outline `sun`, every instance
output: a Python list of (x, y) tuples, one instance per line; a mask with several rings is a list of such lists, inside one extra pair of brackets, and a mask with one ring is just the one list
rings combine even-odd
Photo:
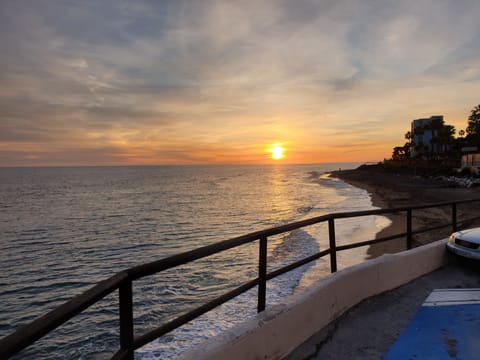
[(271, 157), (276, 160), (279, 160), (285, 157), (284, 153), (285, 149), (278, 144), (274, 144), (268, 151), (272, 153)]

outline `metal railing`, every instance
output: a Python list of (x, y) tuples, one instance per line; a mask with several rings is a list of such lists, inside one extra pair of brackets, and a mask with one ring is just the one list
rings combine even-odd
[[(124, 270), (101, 282), (50, 312), (28, 324), (22, 326), (13, 333), (0, 340), (0, 358), (7, 358), (19, 352), (114, 291), (118, 290), (119, 298), (120, 338), (120, 349), (114, 354), (113, 359), (132, 359), (135, 350), (177, 328), (258, 285), (257, 312), (264, 311), (266, 302), (266, 285), (267, 281), (308, 263), (328, 255), (330, 259), (330, 269), (332, 273), (337, 272), (337, 252), (402, 238), (406, 238), (406, 249), (412, 249), (413, 235), (449, 227), (456, 232), (462, 225), (480, 219), (480, 217), (473, 217), (459, 221), (457, 217), (457, 205), (478, 202), (480, 198), (461, 201), (387, 209), (334, 213), (251, 233), (152, 262)], [(255, 241), (259, 242), (258, 277), (249, 281), (234, 289), (142, 335), (135, 336), (133, 318), (132, 287), (133, 281), (215, 254)], [(329, 248), (270, 272), (267, 271), (267, 253), (268, 237), (280, 234), (304, 227), (324, 222), (328, 223)], [(405, 232), (370, 240), (344, 245), (337, 245), (335, 233), (335, 220), (374, 215), (385, 215), (395, 213), (406, 213)], [(415, 230), (412, 229), (412, 211), (440, 207), (451, 207), (451, 223)]]

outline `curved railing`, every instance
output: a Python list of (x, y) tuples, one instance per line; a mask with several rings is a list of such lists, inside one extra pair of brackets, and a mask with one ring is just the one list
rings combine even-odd
[[(411, 249), (413, 235), (439, 229), (451, 227), (454, 232), (464, 224), (480, 219), (480, 217), (472, 217), (459, 221), (457, 217), (457, 205), (478, 202), (480, 198), (470, 200), (388, 209), (335, 213), (325, 215), (276, 227), (234, 238), (145, 264), (124, 270), (101, 282), (50, 312), (30, 323), (22, 326), (13, 333), (0, 340), (0, 359), (8, 358), (19, 352), (106, 296), (117, 290), (119, 294), (120, 348), (112, 359), (133, 359), (134, 350), (177, 328), (254, 287), (258, 286), (257, 312), (265, 310), (266, 282), (271, 279), (329, 254), (331, 272), (337, 272), (337, 252), (406, 237), (406, 248)], [(133, 322), (132, 285), (134, 281), (187, 263), (255, 241), (259, 241), (258, 277), (255, 278), (201, 306), (170, 321), (140, 336), (135, 336)], [(267, 273), (267, 249), (268, 237), (323, 222), (328, 222), (329, 248), (273, 271)], [(405, 232), (371, 240), (344, 245), (336, 245), (335, 220), (373, 215), (384, 215), (393, 213), (406, 213)], [(451, 210), (451, 222), (437, 226), (412, 230), (412, 212), (416, 210), (449, 206)]]

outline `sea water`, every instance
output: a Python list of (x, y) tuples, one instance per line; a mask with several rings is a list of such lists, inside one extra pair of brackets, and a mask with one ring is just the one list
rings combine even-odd
[[(372, 209), (371, 200), (367, 192), (327, 176), (328, 171), (355, 167), (359, 164), (322, 164), (318, 165), (97, 167), (33, 168), (0, 168), (0, 337), (4, 337), (21, 325), (28, 323), (97, 283), (124, 269), (248, 233), (333, 212)], [(211, 299), (257, 276), (258, 246), (255, 242), (134, 282), (133, 293), (135, 334), (140, 335)], [(45, 359), (74, 358), (107, 358), (118, 349), (118, 295), (114, 292), (27, 349), (18, 358)], [(256, 289), (244, 294), (138, 350), (135, 357), (142, 359), (168, 359), (256, 314)], [(324, 223), (268, 238), (268, 271), (328, 248), (328, 231)], [(324, 258), (270, 281), (267, 288), (267, 306), (272, 305), (329, 273), (329, 259)], [(385, 218), (372, 216), (338, 221), (336, 228), (338, 243), (368, 240), (389, 223)], [(368, 256), (364, 248), (339, 253), (339, 269), (365, 260)]]

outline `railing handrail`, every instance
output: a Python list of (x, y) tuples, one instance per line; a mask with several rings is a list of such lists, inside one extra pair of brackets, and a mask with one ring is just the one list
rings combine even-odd
[[(411, 239), (414, 234), (453, 225), (454, 232), (458, 224), (456, 205), (480, 201), (480, 198), (472, 199), (394, 208), (332, 213), (265, 229), (205, 246), (121, 271), (107, 279), (102, 281), (58, 307), (28, 324), (22, 326), (12, 333), (0, 340), (0, 358), (7, 358), (20, 351), (69, 320), (114, 291), (119, 290), (120, 298), (120, 330), (121, 348), (113, 358), (133, 359), (133, 351), (160, 336), (176, 328), (257, 285), (259, 286), (259, 297), (258, 310), (262, 311), (265, 306), (264, 282), (323, 256), (330, 254), (331, 260), (331, 271), (336, 272), (336, 252), (407, 236), (407, 247), (411, 247)], [(132, 281), (234, 248), (260, 239), (259, 277), (249, 281), (235, 289), (183, 315), (156, 329), (134, 339), (133, 328), (131, 292)], [(330, 242), (329, 248), (276, 270), (266, 273), (266, 242), (268, 237), (316, 224), (328, 221)], [(382, 238), (338, 246), (335, 239), (334, 220), (347, 218), (398, 213), (407, 211), (407, 232), (397, 234)], [(445, 225), (413, 231), (411, 227), (412, 210), (416, 210), (446, 206), (452, 206), (452, 222)], [(472, 218), (461, 222), (477, 220), (479, 218)]]

